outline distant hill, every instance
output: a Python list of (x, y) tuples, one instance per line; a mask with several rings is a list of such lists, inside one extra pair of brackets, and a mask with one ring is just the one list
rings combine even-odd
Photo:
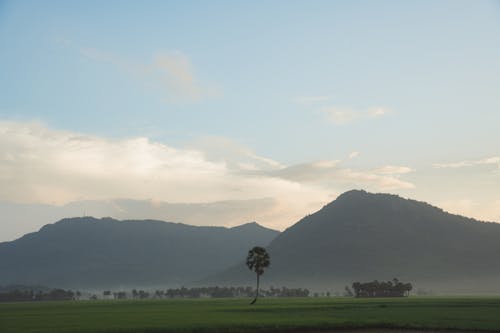
[(152, 220), (130, 221), (120, 221), (109, 218), (97, 219), (90, 217), (66, 219), (44, 226), (37, 232), (28, 234), (14, 241), (0, 243), (0, 285), (14, 284), (41, 285), (56, 287), (81, 288), (105, 288), (161, 286), (180, 286), (233, 265), (245, 258), (248, 249), (255, 245), (266, 245), (280, 233), (261, 226), (254, 222), (232, 228), (216, 227), (202, 227)]
[[(449, 213), (423, 202), (404, 199), (398, 196), (386, 194), (375, 194), (354, 190), (343, 194), (317, 212), (304, 218), (274, 239), (268, 247), (271, 257), (271, 266), (260, 281), (266, 285), (281, 285), (338, 289), (355, 281), (387, 280), (396, 277), (404, 281), (412, 282), (418, 287), (452, 293), (500, 292), (500, 224), (483, 222)], [(252, 282), (255, 276), (241, 264), (208, 279), (204, 283), (244, 284)]]

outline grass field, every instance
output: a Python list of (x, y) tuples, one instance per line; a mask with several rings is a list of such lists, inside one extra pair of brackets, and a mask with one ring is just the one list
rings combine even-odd
[(329, 298), (279, 299), (260, 299), (256, 305), (248, 306), (249, 299), (148, 300), (144, 301), (95, 301), (18, 303), (0, 304), (0, 333), (21, 332), (190, 332), (207, 332), (310, 331), (342, 329), (379, 328), (399, 328), (500, 331), (500, 297), (445, 297), (425, 298), (411, 297), (400, 299), (363, 299)]

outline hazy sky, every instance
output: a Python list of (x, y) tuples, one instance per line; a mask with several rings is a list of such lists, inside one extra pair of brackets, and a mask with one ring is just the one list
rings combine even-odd
[(500, 222), (500, 1), (192, 1), (0, 1), (0, 209), (0, 241), (13, 239), (57, 218), (70, 215), (114, 216), (120, 218), (154, 218), (204, 225), (236, 225), (253, 220), (281, 230), (335, 198), (339, 193), (352, 188), (394, 193), (432, 203), (454, 213)]

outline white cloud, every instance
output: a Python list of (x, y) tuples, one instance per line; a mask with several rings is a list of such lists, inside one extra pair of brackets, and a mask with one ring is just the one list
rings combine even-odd
[[(187, 148), (179, 149), (141, 137), (116, 140), (65, 131), (52, 130), (39, 123), (4, 122), (0, 122), (0, 200), (23, 202), (56, 203), (60, 204), (83, 199), (104, 199), (124, 197), (134, 199), (154, 198), (170, 202), (209, 202), (225, 200), (248, 200), (266, 197), (279, 198), (295, 195), (298, 201), (306, 192), (317, 192), (317, 197), (322, 198), (337, 190), (332, 184), (354, 183), (357, 187), (365, 185), (379, 185), (380, 190), (391, 188), (409, 188), (413, 186), (399, 179), (399, 175), (411, 172), (411, 168), (399, 166), (386, 166), (370, 170), (358, 170), (343, 168), (340, 160), (326, 160), (287, 166), (269, 158), (263, 157), (225, 138), (211, 137), (190, 144)], [(314, 184), (325, 180), (329, 185)]]
[(320, 110), (325, 113), (326, 113), (329, 120), (334, 123), (340, 125), (346, 124), (354, 121), (355, 120), (359, 119), (360, 115), (352, 109), (346, 108), (331, 107), (327, 107)]
[(300, 164), (280, 169), (269, 173), (271, 175), (281, 178), (304, 183), (313, 183), (324, 186), (331, 186), (348, 185), (354, 187), (359, 187), (370, 188), (376, 190), (381, 190), (410, 189), (415, 187), (414, 184), (399, 179), (399, 175), (413, 171), (411, 168), (399, 166), (386, 166), (371, 170), (357, 170), (341, 167), (341, 161), (337, 160), (331, 161), (322, 161)]
[(369, 108), (367, 111), (367, 114), (372, 117), (381, 117), (389, 113), (390, 112), (389, 109), (381, 107), (377, 107), (373, 108)]
[(451, 213), (475, 218), (476, 219), (486, 221), (493, 221), (500, 222), (500, 200), (485, 202), (480, 202), (469, 199), (457, 199), (455, 200), (449, 200), (443, 201), (438, 203), (438, 206)]
[(219, 95), (218, 89), (208, 85), (202, 85), (195, 76), (193, 66), (187, 56), (179, 51), (165, 53), (159, 53), (155, 55), (153, 64), (149, 66), (152, 76), (162, 85), (165, 92), (169, 97), (169, 99), (197, 101), (207, 97), (213, 97)]
[(323, 102), (330, 100), (330, 96), (324, 95), (319, 95), (317, 96), (302, 96), (295, 99), (296, 102), (303, 104), (310, 104), (314, 103)]
[(282, 179), (286, 179), (297, 182), (312, 182), (321, 180), (329, 177), (330, 174), (336, 170), (336, 166), (341, 162), (337, 160), (329, 160), (327, 161), (320, 161), (308, 163), (299, 164), (286, 167), (266, 173), (269, 175), (278, 178)]
[(411, 189), (415, 188), (415, 184), (405, 181), (401, 180), (396, 176), (377, 173), (373, 171), (361, 171), (349, 169), (342, 169), (338, 171), (337, 178), (339, 182), (356, 185), (356, 184), (360, 184), (365, 186), (366, 188), (370, 188), (374, 190), (379, 190), (386, 191), (402, 189)]
[(378, 118), (386, 115), (391, 112), (389, 109), (381, 107), (375, 107), (369, 108), (365, 110), (356, 110), (351, 108), (339, 107), (323, 107), (320, 111), (326, 114), (328, 119), (332, 122), (338, 125), (342, 125), (354, 122), (354, 121), (367, 120), (365, 119)]
[(204, 156), (208, 159), (214, 161), (218, 161), (225, 164), (230, 169), (237, 172), (239, 169), (256, 171), (261, 170), (269, 170), (278, 169), (285, 166), (280, 163), (270, 158), (257, 155), (256, 153), (246, 147), (242, 146), (227, 138), (218, 136), (205, 136), (192, 141), (187, 146), (188, 148), (203, 152)]
[(356, 158), (360, 155), (360, 153), (356, 151), (354, 151), (350, 153), (348, 157), (349, 160)]
[(35, 123), (25, 124), (9, 122), (0, 122), (1, 168), (3, 177), (0, 192), (0, 199), (22, 202), (64, 203), (69, 201), (93, 198), (97, 199), (119, 197), (140, 198), (158, 198), (171, 202), (202, 202), (235, 199), (250, 199), (267, 196), (271, 188), (292, 188), (296, 185), (270, 178), (264, 186), (262, 180), (248, 176), (244, 178), (233, 172), (224, 161), (207, 159), (203, 152), (195, 149), (177, 149), (157, 142), (153, 142), (143, 137), (115, 140), (63, 131), (55, 131)]
[(500, 156), (492, 156), (494, 157), (482, 158), (484, 159), (470, 160), (465, 160), (457, 162), (447, 163), (438, 163), (432, 165), (436, 168), (459, 168), (476, 166), (485, 165), (495, 165), (499, 170), (500, 168)]
[[(200, 82), (195, 73), (195, 69), (189, 58), (182, 51), (160, 52), (154, 54), (152, 62), (148, 64), (133, 62), (117, 55), (94, 48), (82, 47), (77, 47), (80, 54), (85, 57), (94, 61), (108, 63), (129, 74), (132, 78), (140, 80), (144, 84), (158, 91), (164, 98), (167, 102), (196, 102), (206, 98), (216, 97), (222, 95), (219, 89), (210, 84)], [(71, 42), (66, 42), (65, 46), (71, 47)]]
[[(246, 164), (253, 164), (258, 171), (282, 168), (281, 164), (271, 159), (262, 157), (249, 150), (230, 144), (228, 140), (218, 148), (204, 151), (195, 147), (179, 149), (141, 137), (116, 140), (70, 132), (50, 129), (39, 123), (24, 123), (0, 121), (0, 201), (15, 203), (61, 205), (74, 201), (89, 200), (111, 200), (115, 198), (124, 198), (136, 200), (153, 199), (160, 202), (201, 204), (225, 201), (241, 201), (269, 199), (274, 203), (253, 218), (270, 227), (282, 228), (317, 209), (331, 199), (332, 190), (248, 171)], [(226, 224), (231, 222), (221, 220), (219, 224)], [(224, 149), (228, 149), (227, 156), (223, 154)]]
[(443, 209), (451, 213), (457, 214), (465, 216), (471, 216), (475, 209), (478, 203), (474, 203), (472, 200), (468, 199), (460, 199), (458, 200), (450, 200), (444, 201), (439, 203), (439, 206)]
[(398, 166), (388, 165), (383, 167), (379, 168), (373, 170), (374, 173), (388, 175), (406, 174), (407, 173), (415, 171), (411, 168), (403, 166)]

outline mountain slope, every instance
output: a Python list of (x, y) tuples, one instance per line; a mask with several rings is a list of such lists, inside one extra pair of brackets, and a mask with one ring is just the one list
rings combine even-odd
[(235, 228), (213, 227), (202, 227), (151, 220), (137, 221), (120, 221), (109, 218), (101, 219), (86, 217), (78, 218), (64, 219), (54, 224), (46, 225), (37, 232), (26, 235), (14, 241), (0, 243), (0, 284), (18, 283), (25, 284), (38, 284), (59, 287), (92, 288), (128, 286), (177, 286), (186, 284), (236, 263), (244, 258), (249, 248), (255, 245), (266, 245), (279, 233), (252, 222)]
[[(425, 203), (386, 194), (373, 194), (362, 191), (351, 191), (345, 193), (319, 211), (306, 217), (279, 235), (268, 247), (271, 257), (272, 266), (261, 281), (268, 284), (313, 287), (339, 287), (357, 280), (366, 281), (375, 279), (384, 280), (395, 277), (412, 282), (418, 286), (448, 292), (500, 291), (500, 224), (482, 222), (448, 213)], [(242, 264), (214, 277), (213, 282), (237, 283), (249, 282), (254, 278)]]

